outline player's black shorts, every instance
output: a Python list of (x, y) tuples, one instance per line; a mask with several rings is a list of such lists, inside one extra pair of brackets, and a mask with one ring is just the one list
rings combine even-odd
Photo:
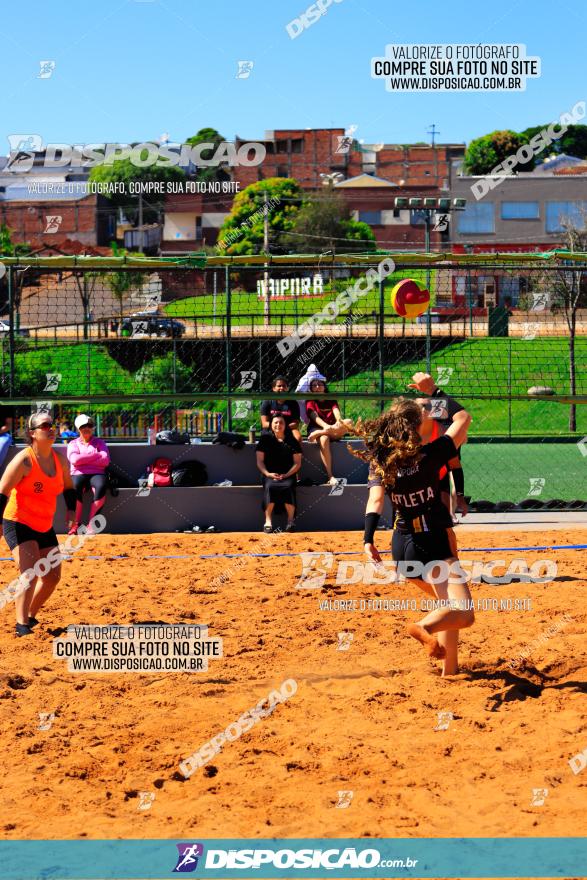
[(45, 532), (40, 532), (33, 529), (25, 524), (11, 520), (3, 519), (2, 523), (4, 536), (9, 547), (12, 551), (17, 546), (27, 541), (36, 541), (40, 550), (58, 546), (58, 540), (54, 528), (52, 528)]
[(428, 532), (421, 532), (413, 534), (401, 532), (394, 528), (392, 536), (392, 556), (394, 561), (417, 561), (425, 565), (432, 562), (447, 560), (458, 556), (456, 537), (452, 528), (447, 528)]

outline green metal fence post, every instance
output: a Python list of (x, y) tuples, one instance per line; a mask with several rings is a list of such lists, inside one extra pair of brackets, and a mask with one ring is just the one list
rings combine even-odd
[(13, 286), (14, 282), (13, 275), (13, 266), (8, 266), (8, 289), (9, 311), (9, 332), (8, 336), (9, 342), (9, 396), (13, 398), (14, 392), (15, 366), (14, 349), (14, 291)]
[[(225, 352), (226, 370), (226, 380), (227, 394), (230, 395), (232, 389), (231, 380), (231, 321), (232, 317), (231, 310), (231, 305), (230, 272), (228, 263), (225, 268), (226, 309), (226, 348)], [(232, 402), (229, 398), (227, 402), (227, 427), (228, 431), (232, 431)]]
[(176, 339), (174, 338), (172, 342), (172, 357), (173, 379), (173, 391), (177, 393), (177, 384), (176, 363), (177, 359), (176, 352)]
[(508, 434), (510, 440), (512, 436), (512, 340), (509, 338), (508, 343)]
[[(385, 307), (384, 284), (382, 277), (379, 281), (379, 327), (378, 329), (379, 343), (378, 347), (379, 351), (379, 391), (380, 395), (384, 395), (385, 385), (385, 368), (384, 359), (385, 355), (384, 334), (385, 327), (384, 314)], [(382, 412), (385, 406), (383, 398), (379, 402), (380, 411)]]
[(473, 295), (470, 270), (467, 270), (467, 292), (469, 303), (469, 325), (470, 337), (473, 338)]

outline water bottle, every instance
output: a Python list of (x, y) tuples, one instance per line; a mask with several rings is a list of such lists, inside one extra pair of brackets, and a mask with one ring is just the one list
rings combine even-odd
[(156, 432), (154, 428), (153, 427), (149, 427), (147, 433), (147, 440), (149, 445), (155, 445), (156, 443)]
[(253, 444), (256, 442), (256, 432), (255, 427), (256, 426), (252, 425), (249, 430), (249, 442)]

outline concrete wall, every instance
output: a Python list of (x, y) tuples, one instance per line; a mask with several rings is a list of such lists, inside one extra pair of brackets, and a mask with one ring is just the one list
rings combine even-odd
[[(260, 531), (263, 525), (261, 475), (256, 468), (254, 445), (247, 443), (243, 450), (237, 451), (213, 444), (201, 444), (189, 446), (153, 446), (134, 444), (111, 444), (113, 470), (118, 474), (122, 488), (116, 498), (108, 494), (104, 512), (108, 522), (105, 531), (112, 533), (152, 533), (191, 529), (193, 525), (213, 525), (220, 531)], [(334, 475), (347, 478), (348, 484), (341, 495), (331, 495), (331, 487), (324, 485), (302, 487), (297, 490), (298, 512), (296, 523), (300, 531), (362, 529), (367, 495), (367, 466), (347, 452), (346, 443), (334, 443), (333, 448)], [(232, 480), (232, 487), (167, 488), (154, 489), (146, 496), (138, 494), (138, 479), (157, 456), (165, 456), (175, 462), (196, 459), (206, 463), (210, 483)], [(303, 442), (304, 457), (301, 477), (322, 484), (325, 479), (325, 473), (320, 463), (318, 450), (314, 444)], [(55, 522), (56, 530), (63, 532), (65, 523), (65, 507), (60, 497)], [(275, 517), (274, 524), (283, 527), (286, 519)], [(384, 521), (389, 525), (390, 511), (387, 507)], [(11, 450), (10, 457), (24, 447), (20, 445)], [(84, 515), (87, 519), (89, 504), (88, 498)], [(350, 441), (355, 447), (359, 441)]]
[[(509, 177), (477, 201), (471, 188), (480, 178), (463, 176), (454, 178), (450, 197), (465, 197), (470, 205), (483, 204), (492, 204), (494, 209), (494, 233), (459, 233), (459, 214), (453, 215), (451, 228), (453, 241), (457, 243), (480, 242), (510, 243), (521, 247), (530, 244), (554, 247), (563, 241), (563, 233), (546, 233), (546, 203), (550, 201), (568, 201), (587, 200), (587, 177), (566, 177), (562, 176), (544, 177), (527, 173), (521, 173), (517, 176)], [(539, 202), (540, 217), (535, 220), (501, 220), (501, 202), (527, 202)]]

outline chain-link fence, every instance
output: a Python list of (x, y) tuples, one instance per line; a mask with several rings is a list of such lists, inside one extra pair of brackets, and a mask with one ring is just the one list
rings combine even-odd
[[(292, 391), (313, 362), (327, 378), (347, 417), (375, 414), (388, 398), (404, 391), (411, 376), (419, 368), (431, 372), (439, 386), (465, 402), (475, 400), (472, 435), (498, 437), (571, 435), (587, 431), (586, 412), (578, 407), (574, 423), (569, 406), (548, 399), (586, 394), (587, 264), (575, 259), (504, 258), (432, 260), (432, 256), (392, 255), (371, 255), (367, 257), (319, 257), (275, 258), (267, 265), (262, 258), (167, 260), (80, 258), (5, 260), (7, 271), (0, 284), (2, 384), (6, 397), (62, 401), (63, 415), (68, 415), (67, 398), (85, 398), (93, 405), (103, 398), (103, 423), (110, 436), (142, 436), (148, 423), (168, 425), (177, 420), (193, 433), (210, 434), (221, 426), (241, 430), (259, 422), (252, 395), (267, 392), (276, 373), (287, 375)], [(430, 312), (416, 319), (401, 319), (392, 308), (390, 292), (400, 279), (409, 277), (431, 293)], [(528, 390), (538, 385), (545, 389), (542, 399), (528, 399)], [(574, 334), (569, 327), (571, 304), (574, 308)]]
[[(431, 372), (436, 384), (471, 410), (474, 419), (464, 457), (475, 471), (477, 497), (505, 498), (514, 459), (526, 482), (551, 466), (550, 497), (575, 498), (587, 458), (587, 407), (578, 405), (587, 393), (587, 256), (567, 254), (481, 258), (378, 254), (361, 257), (215, 258), (193, 257), (183, 260), (132, 258), (94, 258), (6, 259), (0, 285), (0, 363), (5, 402), (14, 403), (16, 435), (23, 439), (25, 419), (32, 407), (51, 406), (57, 419), (71, 423), (79, 411), (91, 411), (101, 434), (110, 440), (145, 441), (150, 430), (174, 428), (205, 438), (227, 429), (247, 433), (252, 426), (260, 430), (259, 401), (269, 396), (274, 376), (286, 375), (292, 394), (312, 364), (328, 379), (328, 396), (336, 398), (345, 417), (374, 416), (406, 388), (416, 370)], [(410, 278), (430, 293), (430, 310), (419, 318), (401, 319), (392, 306), (391, 291), (401, 279)]]

